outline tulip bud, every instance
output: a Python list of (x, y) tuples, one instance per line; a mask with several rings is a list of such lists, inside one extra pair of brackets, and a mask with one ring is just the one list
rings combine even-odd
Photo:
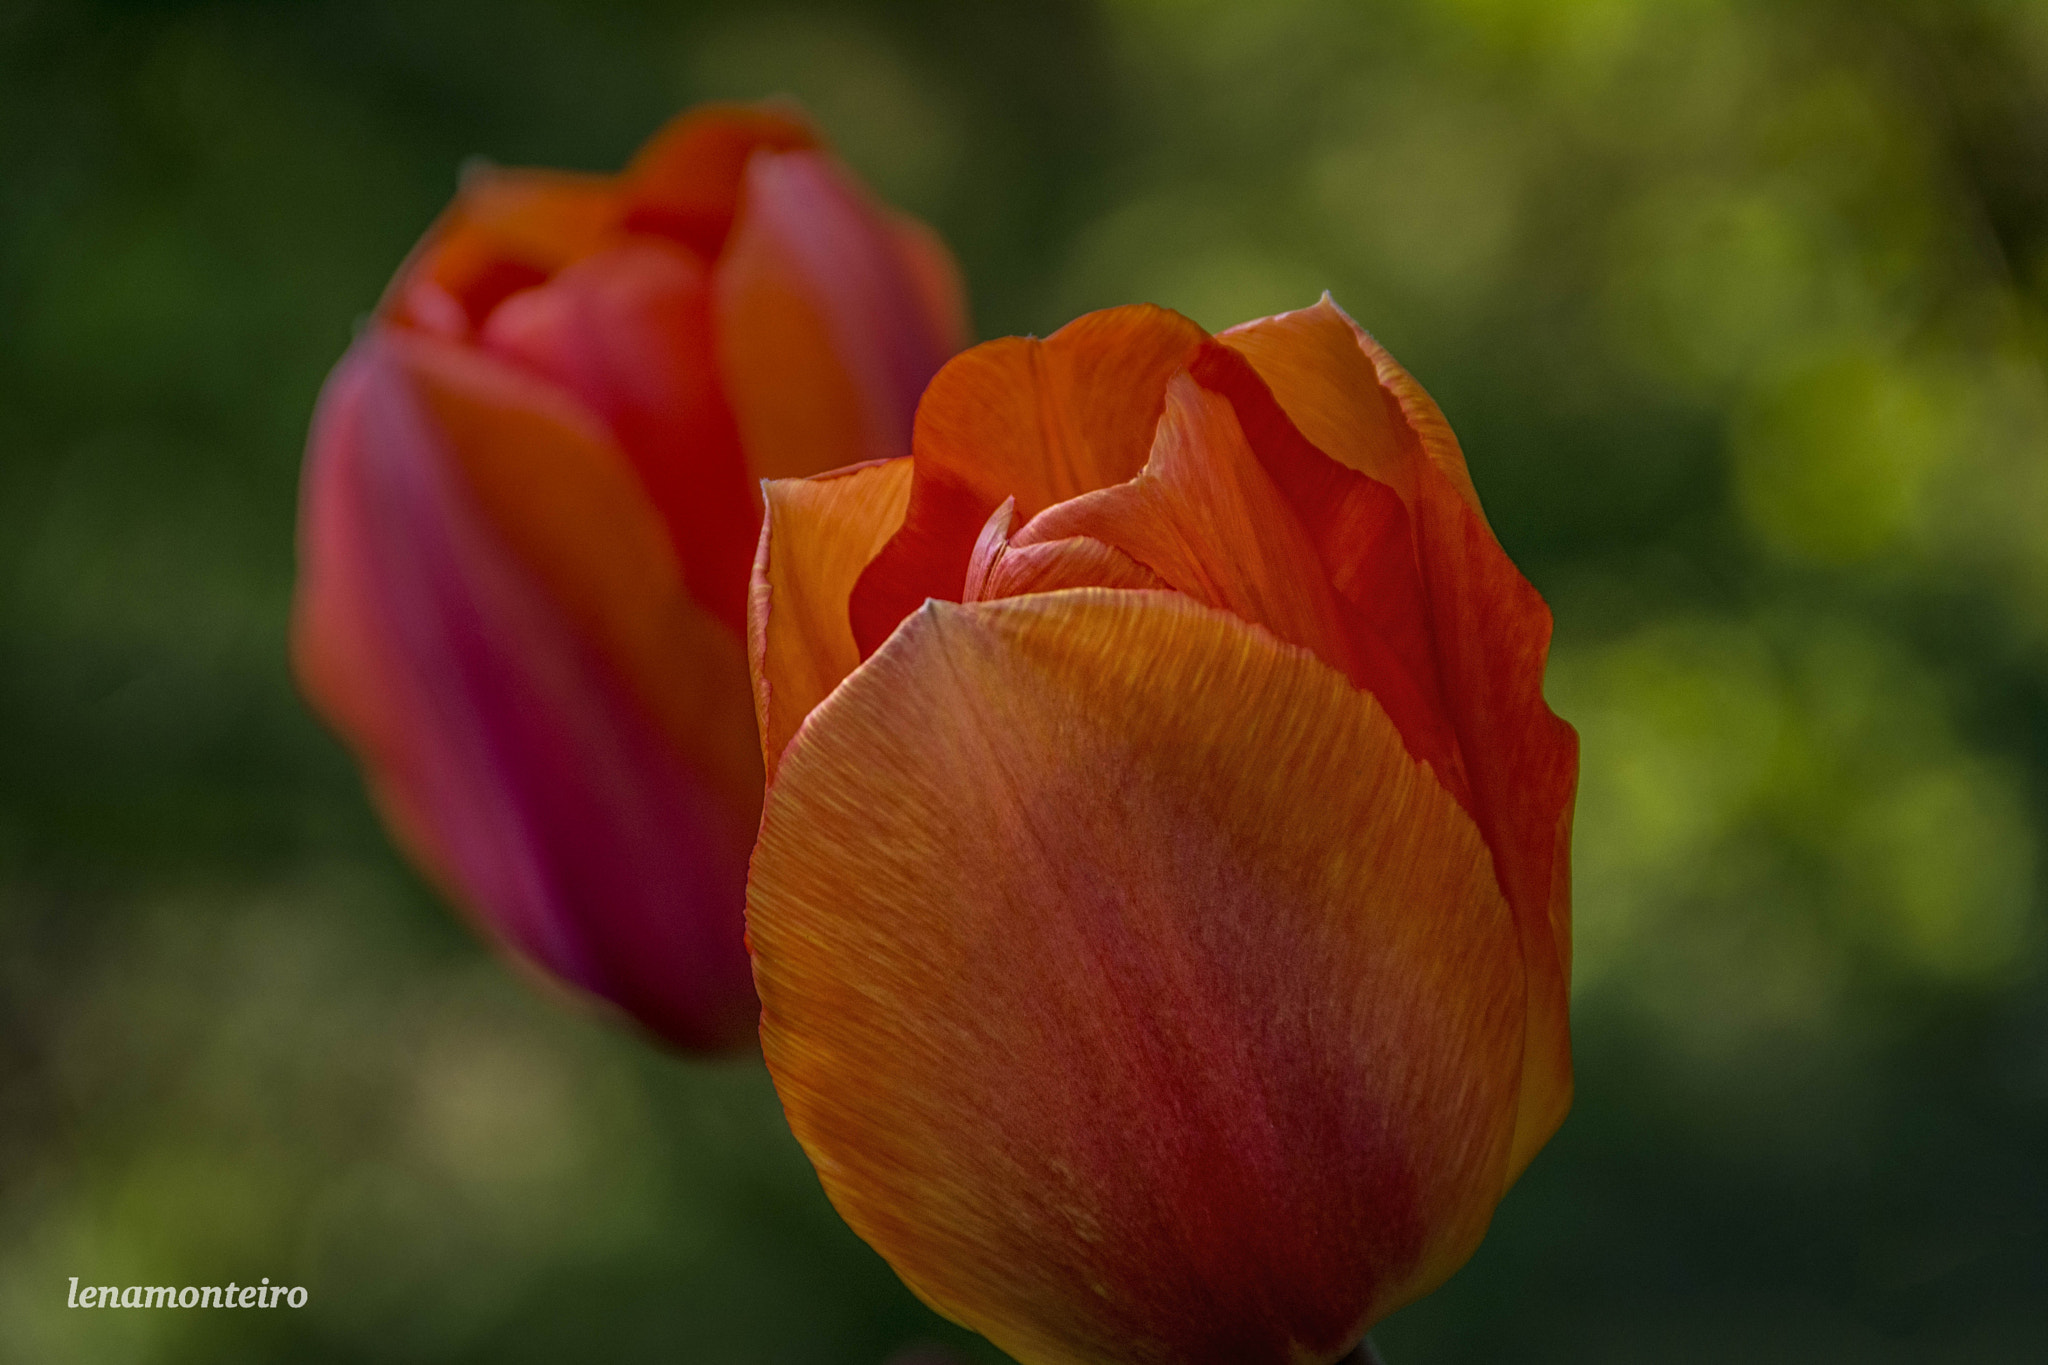
[(955, 357), (925, 392), (910, 458), (770, 486), (751, 604), (750, 645), (769, 787), (747, 902), (766, 1057), (789, 1117), (836, 1207), (925, 1300), (1029, 1365), (1327, 1365), (1354, 1349), (1371, 1323), (1438, 1284), (1472, 1253), (1499, 1200), (1568, 1108), (1569, 839), (1577, 737), (1542, 701), (1549, 612), (1490, 535), (1452, 433), (1420, 387), (1328, 300), (1211, 337), (1180, 316), (1145, 306), (1089, 315), (1045, 340), (998, 340)]
[(872, 204), (790, 111), (726, 106), (681, 117), (617, 177), (478, 170), (408, 261), (325, 388), (312, 428), (304, 482), (292, 655), (303, 690), (354, 750), (394, 838), (486, 934), (522, 960), (620, 1008), (675, 1046), (706, 1050), (745, 1044), (758, 1016), (743, 944), (743, 883), (763, 790), (743, 648), (747, 577), (762, 515), (757, 480), (905, 452), (917, 393), (965, 336), (961, 297), (949, 256), (929, 232)]

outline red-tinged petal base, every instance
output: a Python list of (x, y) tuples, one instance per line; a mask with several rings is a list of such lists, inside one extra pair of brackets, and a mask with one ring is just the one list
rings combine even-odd
[(811, 714), (771, 787), (750, 881), (749, 918), (767, 1059), (793, 1126), (841, 1214), (933, 1305), (1031, 1365), (1296, 1365), (1337, 1360), (1376, 1317), (1438, 1284), (1476, 1245), (1504, 1183), (1522, 1054), (1523, 979), (1514, 926), (1473, 820), (1405, 746), (1381, 707), (1332, 668), (1255, 627), (1171, 593), (1087, 589), (960, 606), (929, 604)]

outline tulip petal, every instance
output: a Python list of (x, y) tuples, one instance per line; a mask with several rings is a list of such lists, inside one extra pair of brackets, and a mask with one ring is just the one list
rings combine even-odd
[(1037, 543), (1077, 535), (1120, 549), (1140, 569), (1199, 601), (1228, 610), (1314, 652), (1381, 700), (1416, 756), (1430, 762), (1450, 790), (1469, 805), (1469, 789), (1435, 678), (1427, 619), (1405, 508), (1391, 489), (1338, 464), (1306, 442), (1244, 359), (1211, 342), (1197, 350), (1192, 370), (1171, 380), (1148, 465), (1135, 479), (1054, 504), (1001, 545), (1009, 571), (992, 579), (993, 557), (969, 567), (966, 600), (1069, 586), (1158, 586), (1127, 575), (1104, 577), (1075, 563), (1053, 576), (1023, 574)]
[(975, 601), (1085, 587), (1157, 590), (1169, 587), (1164, 580), (1119, 549), (1085, 536), (1074, 536), (1003, 551), (979, 584), (971, 582), (963, 601)]
[(1441, 1281), (1475, 1246), (1503, 1184), (1522, 1052), (1522, 968), (1510, 917), (1474, 822), (1405, 747), (1380, 705), (1305, 651), (1175, 594), (1088, 589), (963, 606), (928, 604), (819, 707), (786, 753), (768, 800), (748, 891), (765, 1054), (792, 1124), (838, 1209), (924, 1299), (1030, 1365), (1288, 1365), (1336, 1360), (1374, 1318)]
[(1166, 380), (1187, 366), (1207, 337), (1197, 325), (1177, 314), (1149, 305), (1133, 305), (1085, 315), (1045, 339), (1009, 338), (978, 346), (954, 358), (933, 379), (918, 409), (914, 445), (917, 470), (903, 528), (864, 574), (852, 602), (854, 632), (865, 658), (926, 598), (959, 601), (972, 548), (987, 518), (1006, 497), (1015, 496), (1022, 522), (1056, 502), (1129, 480), (1144, 466), (1163, 406)]
[(1009, 538), (1015, 511), (1015, 499), (1007, 499), (985, 525), (969, 565), (961, 601), (971, 602), (1079, 587), (1098, 587), (1149, 590), (1170, 589), (1170, 584), (1124, 552), (1084, 534), (1019, 546)]
[(444, 336), (460, 337), (472, 334), (508, 295), (542, 282), (569, 263), (602, 248), (619, 234), (620, 200), (612, 179), (553, 171), (491, 168), (466, 172), (459, 197), (423, 239), (397, 275), (380, 310), (393, 320)]
[(1022, 546), (1010, 541), (1010, 527), (1019, 507), (1014, 497), (1006, 497), (975, 541), (975, 554), (967, 566), (967, 582), (961, 593), (961, 602), (992, 602), (997, 598), (1018, 598), (1035, 591), (1058, 591), (1063, 587), (1136, 587), (1143, 590), (1170, 587), (1166, 580), (1113, 546), (1086, 536), (1070, 536)]
[(722, 375), (757, 476), (773, 478), (803, 476), (846, 464), (907, 454), (913, 413), (926, 382), (963, 339), (958, 329), (943, 326), (927, 311), (934, 283), (905, 256), (899, 231), (819, 153), (756, 154), (746, 170), (743, 205), (714, 277)]
[(1470, 788), (1435, 662), (1429, 603), (1418, 567), (1411, 516), (1397, 493), (1385, 483), (1344, 466), (1307, 441), (1248, 362), (1236, 352), (1212, 342), (1198, 356), (1190, 372), (1203, 387), (1227, 397), (1260, 462), (1312, 541), (1323, 577), (1336, 594), (1337, 610), (1350, 650), (1345, 669), (1356, 685), (1373, 693), (1387, 709), (1415, 756), (1429, 762), (1450, 791), (1471, 809)]
[(1447, 696), (1458, 729), (1481, 825), (1495, 854), (1503, 888), (1518, 915), (1529, 979), (1528, 1051), (1511, 1179), (1519, 1174), (1564, 1120), (1572, 1095), (1569, 1025), (1570, 917), (1569, 852), (1579, 744), (1574, 729), (1548, 708), (1540, 688), (1551, 630), (1550, 611), (1508, 559), (1481, 519), (1440, 478), (1439, 493), (1424, 495), (1418, 531), (1435, 611), (1434, 624)]
[[(1312, 308), (1244, 325), (1220, 338), (1247, 358), (1304, 435), (1354, 467), (1365, 467), (1402, 492), (1411, 516), (1442, 690), (1473, 792), (1473, 810), (1499, 865), (1501, 882), (1521, 926), (1529, 975), (1528, 1056), (1512, 1173), (1517, 1175), (1563, 1119), (1571, 1094), (1568, 1018), (1570, 923), (1568, 862), (1571, 812), (1577, 772), (1577, 734), (1544, 703), (1541, 684), (1551, 628), (1549, 610), (1501, 549), (1480, 513), (1462, 455), (1440, 412), (1411, 376), (1327, 298)], [(1366, 415), (1346, 427), (1345, 413), (1394, 415), (1393, 441)], [(1377, 573), (1359, 569), (1351, 581), (1371, 583)]]
[(764, 484), (766, 512), (753, 573), (750, 613), (749, 659), (754, 679), (756, 714), (768, 779), (772, 782), (782, 753), (807, 716), (860, 662), (848, 621), (847, 600), (859, 572), (900, 524), (911, 483), (911, 460), (903, 457), (803, 480), (770, 481)]
[(684, 244), (706, 261), (714, 260), (730, 231), (745, 165), (755, 152), (797, 150), (815, 146), (818, 138), (798, 111), (772, 106), (708, 105), (681, 115), (644, 147), (624, 177), (582, 175), (548, 170), (482, 167), (466, 172), (458, 199), (430, 231), (397, 276), (382, 309), (390, 319), (442, 335), (463, 337), (482, 327), (498, 303), (631, 232), (663, 234)]
[[(298, 560), (289, 640), (294, 674), (312, 703), (365, 757), (365, 768), (375, 786), (380, 772), (403, 770), (419, 704), (405, 689), (403, 666), (382, 626), (382, 608), (366, 557), (369, 541), (354, 448), (361, 444), (365, 393), (372, 367), (358, 359), (345, 359), (325, 385), (314, 421), (301, 494)], [(437, 838), (427, 811), (412, 806), (413, 783), (386, 784), (379, 801), (401, 844), (444, 888), (455, 885), (454, 859)]]
[(745, 683), (743, 643), (690, 601), (662, 524), (645, 498), (631, 467), (588, 414), (553, 387), (536, 383), (488, 356), (423, 338), (395, 336), (388, 343), (494, 532), (548, 591), (564, 616), (618, 672), (677, 750), (696, 766), (736, 811), (753, 811), (762, 780), (751, 732), (752, 701)]
[(1207, 338), (1198, 326), (1178, 314), (1150, 305), (1133, 305), (1087, 314), (1045, 338), (1004, 338), (956, 357), (933, 382), (919, 413), (915, 444), (920, 476), (944, 474), (979, 493), (992, 508), (1005, 497), (1016, 497), (1020, 520), (1027, 521), (1052, 504), (1129, 480), (1141, 471), (1150, 453), (1170, 377), (1184, 369)]
[(1190, 598), (1226, 610), (1312, 652), (1338, 670), (1354, 674), (1349, 643), (1338, 620), (1334, 597), (1308, 536), (1251, 449), (1228, 399), (1201, 388), (1184, 372), (1168, 382), (1164, 409), (1147, 463), (1135, 479), (1056, 504), (1034, 518), (1010, 541), (1015, 548), (1080, 535), (1114, 546)]
[[(1293, 421), (1313, 444), (1345, 465), (1391, 486), (1410, 504), (1415, 501), (1419, 472), (1412, 464), (1414, 443), (1419, 437), (1422, 454), (1444, 475), (1475, 513), (1482, 511), (1457, 439), (1432, 399), (1373, 339), (1348, 318), (1327, 294), (1314, 306), (1239, 325), (1219, 334), (1219, 341), (1244, 355), (1272, 388)], [(1370, 368), (1356, 363), (1362, 347), (1373, 362)]]
[(755, 154), (806, 150), (820, 145), (818, 135), (800, 109), (771, 102), (762, 104), (708, 104), (677, 116), (642, 148), (623, 177), (626, 225), (634, 231), (663, 234), (685, 243), (706, 262), (718, 258), (732, 226), (748, 164)]
[(692, 253), (662, 239), (641, 236), (571, 265), (546, 284), (515, 295), (498, 308), (483, 330), (483, 346), (561, 385), (606, 423), (631, 462), (666, 526), (691, 597), (728, 625), (736, 639), (744, 636), (746, 587), (757, 538), (756, 496), (734, 422), (718, 383), (712, 338), (707, 272)]
[[(525, 403), (536, 432), (480, 420), (479, 411), (513, 399), (523, 381), (440, 343), (374, 330), (344, 359), (321, 402), (309, 458), (301, 595), (295, 607), (295, 660), (308, 693), (357, 750), (393, 831), (490, 934), (556, 975), (615, 1002), (659, 1034), (687, 1047), (725, 1047), (745, 1040), (753, 1011), (737, 909), (752, 825), (727, 784), (681, 755), (556, 593), (564, 566), (505, 495), (504, 485), (543, 473), (543, 455), (575, 465), (595, 439), (541, 396)], [(578, 532), (605, 501), (563, 477), (546, 477)], [(684, 693), (721, 669), (689, 656), (695, 642), (668, 647)], [(477, 484), (462, 444), (482, 442), (508, 465), (502, 480)], [(574, 588), (605, 587), (601, 573)], [(706, 619), (709, 637), (730, 639)]]

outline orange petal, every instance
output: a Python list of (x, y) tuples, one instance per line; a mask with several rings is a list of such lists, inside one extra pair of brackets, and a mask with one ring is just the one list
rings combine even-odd
[(1178, 591), (1208, 605), (1224, 609), (1314, 653), (1333, 668), (1352, 674), (1349, 643), (1339, 622), (1333, 594), (1307, 534), (1253, 453), (1228, 399), (1200, 387), (1185, 372), (1171, 379), (1148, 462), (1137, 478), (1053, 505), (1026, 525), (1010, 542), (1016, 548), (1081, 535), (1116, 547)]
[(382, 308), (388, 317), (442, 335), (463, 336), (480, 327), (499, 302), (632, 232), (663, 234), (682, 242), (707, 262), (716, 257), (730, 230), (745, 164), (756, 151), (795, 150), (816, 145), (817, 137), (798, 110), (772, 105), (707, 105), (683, 114), (647, 143), (623, 177), (591, 176), (549, 170), (484, 168), (466, 173), (459, 196), (402, 268)]
[[(1220, 340), (1247, 357), (1300, 430), (1324, 450), (1396, 487), (1409, 507), (1442, 692), (1472, 788), (1473, 808), (1500, 868), (1501, 881), (1522, 927), (1530, 980), (1528, 1053), (1513, 1169), (1517, 1174), (1561, 1122), (1571, 1097), (1568, 1020), (1570, 816), (1577, 775), (1577, 736), (1543, 701), (1541, 685), (1551, 628), (1549, 610), (1501, 549), (1483, 519), (1461, 452), (1439, 410), (1412, 378), (1327, 298), (1314, 307), (1234, 328)], [(1335, 570), (1339, 590), (1367, 591), (1385, 571), (1361, 565)]]
[(1079, 587), (1097, 587), (1148, 590), (1171, 590), (1167, 581), (1111, 545), (1081, 535), (1019, 546), (1011, 542), (1010, 534), (1015, 512), (1014, 499), (1007, 499), (983, 528), (966, 576), (962, 602), (971, 602)]
[(852, 463), (907, 454), (917, 397), (959, 339), (927, 314), (929, 283), (913, 274), (891, 225), (821, 153), (757, 154), (747, 168), (744, 204), (714, 278), (721, 373), (755, 473), (768, 478), (805, 476)]
[(964, 580), (961, 601), (970, 602), (1007, 594), (995, 594), (987, 591), (989, 578), (1001, 558), (1007, 553), (1016, 518), (1015, 498), (1006, 498), (989, 517), (975, 541)]
[(1153, 305), (1134, 305), (1091, 313), (1064, 326), (1047, 339), (1007, 338), (976, 347), (953, 360), (933, 382), (919, 412), (915, 452), (920, 480), (941, 473), (976, 491), (993, 506), (1007, 496), (1016, 496), (1020, 519), (1027, 521), (1051, 504), (1131, 479), (1144, 467), (1164, 405), (1167, 380), (1186, 367), (1207, 336), (1189, 319)]
[(1207, 335), (1186, 317), (1149, 305), (1134, 305), (1085, 315), (1043, 340), (1010, 337), (978, 346), (953, 359), (934, 377), (918, 409), (914, 450), (918, 468), (903, 529), (864, 575), (852, 605), (855, 632), (864, 654), (871, 653), (897, 624), (928, 597), (958, 601), (975, 540), (987, 518), (1006, 497), (1016, 497), (1020, 520), (1027, 520), (1051, 504), (1130, 479), (1144, 466), (1163, 405), (1166, 381), (1189, 363)]
[(966, 600), (983, 600), (1080, 587), (1096, 587), (1145, 590), (1166, 590), (1169, 584), (1119, 549), (1081, 535), (1031, 545), (1006, 552), (994, 566), (980, 594), (971, 594)]
[(556, 604), (621, 674), (668, 735), (739, 811), (757, 802), (762, 779), (753, 737), (742, 642), (690, 600), (663, 525), (628, 462), (593, 418), (559, 390), (526, 377), (494, 358), (425, 337), (394, 335), (390, 341), (486, 517), (517, 557), (546, 584)]
[(1384, 704), (1415, 755), (1431, 764), (1449, 789), (1471, 809), (1470, 789), (1436, 669), (1428, 599), (1417, 563), (1412, 518), (1399, 496), (1390, 486), (1338, 463), (1304, 438), (1251, 365), (1236, 352), (1212, 342), (1198, 356), (1190, 373), (1205, 388), (1226, 396), (1261, 464), (1313, 544), (1322, 575), (1336, 595), (1337, 612), (1350, 647), (1347, 674)]
[(568, 389), (607, 426), (634, 466), (680, 560), (690, 595), (733, 631), (735, 640), (744, 636), (747, 583), (758, 534), (757, 495), (716, 373), (707, 271), (690, 251), (663, 238), (634, 237), (569, 266), (547, 283), (508, 298), (483, 328), (483, 346)]
[[(1432, 398), (1326, 295), (1314, 306), (1239, 325), (1219, 334), (1218, 340), (1250, 359), (1305, 437), (1331, 457), (1396, 489), (1412, 505), (1420, 474), (1412, 462), (1418, 452), (1441, 472), (1476, 513), (1481, 510), (1459, 444)], [(1358, 365), (1361, 350), (1369, 365)]]
[(1032, 1365), (1289, 1365), (1336, 1360), (1374, 1319), (1439, 1282), (1475, 1246), (1503, 1186), (1522, 1050), (1522, 970), (1515, 929), (1473, 822), (1405, 748), (1379, 705), (1310, 655), (1176, 594), (1083, 590), (965, 606), (928, 605), (820, 706), (787, 752), (770, 793), (750, 878), (749, 922), (768, 1062), (792, 1124), (838, 1209), (926, 1301)]
[(761, 104), (707, 104), (678, 116), (644, 145), (623, 177), (627, 225), (635, 231), (665, 234), (681, 241), (707, 262), (716, 259), (726, 242), (735, 214), (747, 165), (755, 153), (802, 150), (819, 146), (819, 136), (802, 111), (794, 106), (769, 102)]
[(427, 234), (395, 278), (381, 310), (395, 321), (447, 336), (465, 336), (481, 325), (495, 307), (511, 294), (541, 282), (571, 262), (599, 249), (618, 237), (621, 200), (612, 179), (545, 170), (487, 168), (466, 173), (457, 199)]
[(749, 655), (763, 758), (771, 782), (785, 747), (812, 710), (860, 663), (848, 621), (847, 599), (859, 572), (900, 524), (912, 479), (908, 457), (806, 479), (769, 481), (764, 486), (766, 514), (753, 573), (750, 609)]

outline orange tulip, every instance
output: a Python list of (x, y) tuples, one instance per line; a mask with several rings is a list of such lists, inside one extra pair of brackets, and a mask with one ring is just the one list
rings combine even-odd
[(768, 487), (768, 515), (754, 569), (750, 648), (770, 786), (747, 899), (765, 1054), (792, 1124), (838, 1209), (928, 1303), (1032, 1365), (1248, 1365), (1335, 1361), (1382, 1315), (1436, 1286), (1471, 1254), (1500, 1199), (1569, 1107), (1569, 835), (1577, 740), (1540, 695), (1550, 616), (1489, 533), (1452, 432), (1421, 388), (1328, 300), (1211, 337), (1177, 314), (1140, 306), (1086, 316), (1049, 338), (993, 341), (951, 360), (921, 400), (911, 457)]
[(744, 876), (763, 792), (743, 648), (747, 578), (761, 517), (757, 482), (905, 452), (918, 393), (965, 337), (962, 305), (951, 258), (926, 229), (874, 206), (823, 151), (802, 119), (778, 108), (725, 107), (679, 118), (615, 178), (497, 169), (473, 175), (394, 281), (376, 315), (331, 376), (313, 424), (303, 494), (293, 661), (305, 692), (355, 750), (389, 829), (419, 864), (513, 954), (622, 1008), (665, 1039), (692, 1049), (740, 1045), (753, 1037), (757, 1014), (743, 941)]

